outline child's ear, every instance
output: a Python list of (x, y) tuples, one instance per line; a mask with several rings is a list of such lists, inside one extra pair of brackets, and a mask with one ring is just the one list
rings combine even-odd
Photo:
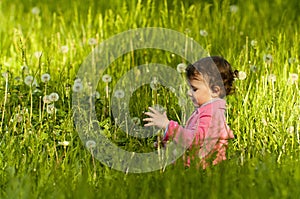
[(219, 97), (221, 93), (221, 90), (219, 86), (212, 86), (211, 91), (212, 89), (212, 93), (211, 94), (213, 98)]

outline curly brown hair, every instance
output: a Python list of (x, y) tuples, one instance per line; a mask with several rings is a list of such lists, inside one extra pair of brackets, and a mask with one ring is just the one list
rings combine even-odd
[(210, 56), (212, 57), (207, 57), (203, 58), (196, 62), (192, 64), (189, 64), (186, 69), (186, 75), (189, 80), (195, 79), (198, 80), (202, 78), (203, 77), (208, 83), (211, 89), (215, 86), (219, 86), (221, 90), (219, 98), (223, 98), (227, 95), (232, 94), (234, 90), (233, 85), (234, 80), (237, 75), (237, 71), (233, 71), (228, 61), (223, 58), (219, 56)]

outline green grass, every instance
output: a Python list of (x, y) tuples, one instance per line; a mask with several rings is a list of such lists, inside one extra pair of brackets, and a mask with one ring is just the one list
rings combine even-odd
[[(0, 5), (0, 64), (1, 68), (0, 103), (0, 198), (188, 198), (299, 198), (300, 172), (299, 162), (300, 152), (299, 119), (300, 121), (299, 80), (293, 83), (288, 82), (290, 74), (300, 74), (299, 55), (299, 29), (300, 19), (298, 13), (300, 4), (296, 0), (290, 1), (277, 0), (272, 2), (255, 0), (241, 1), (183, 1), (176, 0), (170, 1), (113, 1), (108, 3), (104, 1), (46, 1), (16, 0), (12, 2), (1, 0)], [(203, 171), (192, 168), (184, 170), (180, 160), (174, 165), (168, 166), (164, 172), (160, 171), (138, 174), (127, 174), (113, 170), (94, 159), (81, 141), (74, 127), (71, 98), (73, 85), (77, 70), (94, 47), (88, 44), (90, 38), (95, 38), (99, 43), (121, 32), (140, 27), (162, 27), (176, 30), (193, 38), (212, 55), (222, 55), (237, 69), (246, 73), (247, 79), (235, 81), (236, 93), (227, 97), (228, 109), (228, 122), (235, 135), (235, 139), (231, 141), (228, 153), (228, 160), (221, 164)], [(141, 152), (154, 150), (152, 146), (156, 138), (140, 139), (128, 136), (111, 120), (111, 105), (105, 95), (105, 84), (100, 80), (98, 87), (100, 97), (96, 102), (97, 118), (106, 135), (110, 140), (126, 150)], [(179, 58), (161, 50), (145, 49), (124, 55), (116, 60), (105, 72), (113, 77), (108, 87), (112, 90), (118, 79), (134, 66), (149, 63), (159, 63), (174, 67), (183, 61)], [(158, 103), (163, 105), (168, 111), (168, 116), (176, 121), (182, 119), (178, 101), (167, 88), (161, 88), (155, 93), (146, 85), (135, 91), (130, 102), (131, 115), (142, 119), (148, 106)], [(54, 114), (47, 113), (47, 106), (42, 103), (43, 96), (53, 92), (59, 93), (59, 100), (54, 104), (57, 110)], [(35, 86), (26, 86), (24, 80), (27, 75), (35, 76), (41, 90), (36, 93)], [(51, 74), (51, 80), (46, 84), (42, 82), (40, 76), (45, 73)], [(263, 57), (269, 53), (272, 57), (272, 63), (267, 63)], [(230, 5), (237, 5), (239, 9), (236, 13), (230, 12)], [(40, 9), (40, 14), (34, 15), (31, 10), (36, 6)], [(277, 80), (273, 83), (268, 80), (270, 74), (274, 74)], [(61, 52), (61, 46), (68, 46), (69, 50), (65, 54)], [(200, 35), (200, 30), (204, 30), (209, 34), (205, 37)], [(40, 58), (35, 57), (35, 52), (43, 52)], [(68, 147), (60, 144), (64, 141), (69, 141)]]

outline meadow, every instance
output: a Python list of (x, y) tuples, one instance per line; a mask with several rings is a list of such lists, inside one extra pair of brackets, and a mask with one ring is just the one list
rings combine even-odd
[[(268, 1), (250, 0), (243, 1), (217, 0), (186, 1), (174, 0), (157, 1), (153, 0), (114, 1), (108, 2), (90, 0), (86, 1), (74, 0), (57, 1), (51, 0), (36, 1), (32, 0), (0, 0), (0, 131), (0, 198), (165, 198), (300, 198), (300, 102), (299, 98), (300, 48), (300, 18), (298, 13), (300, 5), (296, 0), (287, 1), (281, 0)], [(76, 131), (72, 106), (72, 96), (81, 88), (75, 86), (77, 73), (82, 63), (97, 45), (115, 35), (128, 30), (145, 27), (160, 27), (177, 31), (195, 40), (211, 55), (221, 55), (229, 61), (234, 69), (239, 70), (239, 77), (235, 82), (235, 93), (227, 97), (227, 120), (236, 138), (230, 141), (226, 161), (205, 170), (200, 170), (193, 167), (184, 169), (180, 158), (175, 165), (170, 165), (163, 169), (145, 173), (133, 173), (115, 170), (95, 159), (92, 149), (94, 142), (84, 143)], [(99, 82), (94, 97), (98, 123), (106, 137), (117, 146), (128, 151), (145, 152), (154, 151), (153, 143), (157, 140), (157, 135), (142, 140), (131, 136), (116, 124), (112, 115), (112, 91), (118, 80), (135, 66), (147, 63), (159, 63), (172, 67), (176, 70), (179, 64), (187, 60), (164, 50), (144, 49), (128, 53), (119, 58), (100, 75), (105, 75)], [(142, 119), (148, 106), (159, 104), (166, 110), (170, 119), (183, 120), (179, 101), (169, 89), (161, 86), (155, 90), (150, 83), (140, 87), (132, 94), (129, 105), (130, 114), (138, 124), (143, 125)], [(123, 93), (119, 93), (119, 98), (123, 97)]]

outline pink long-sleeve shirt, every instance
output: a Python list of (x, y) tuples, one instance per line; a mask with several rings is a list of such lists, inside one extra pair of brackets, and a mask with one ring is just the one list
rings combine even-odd
[(177, 122), (171, 120), (165, 133), (164, 140), (165, 141), (172, 139), (178, 144), (180, 144), (187, 149), (194, 152), (188, 156), (184, 155), (186, 166), (190, 166), (190, 161), (198, 156), (198, 160), (197, 164), (205, 169), (209, 164), (206, 160), (212, 155), (216, 153), (216, 158), (212, 161), (213, 165), (217, 164), (222, 161), (226, 159), (226, 151), (228, 143), (228, 139), (233, 139), (234, 135), (229, 127), (226, 122), (225, 116), (226, 104), (225, 100), (217, 98), (210, 101), (202, 105), (195, 110), (187, 122), (185, 127), (180, 126)]

